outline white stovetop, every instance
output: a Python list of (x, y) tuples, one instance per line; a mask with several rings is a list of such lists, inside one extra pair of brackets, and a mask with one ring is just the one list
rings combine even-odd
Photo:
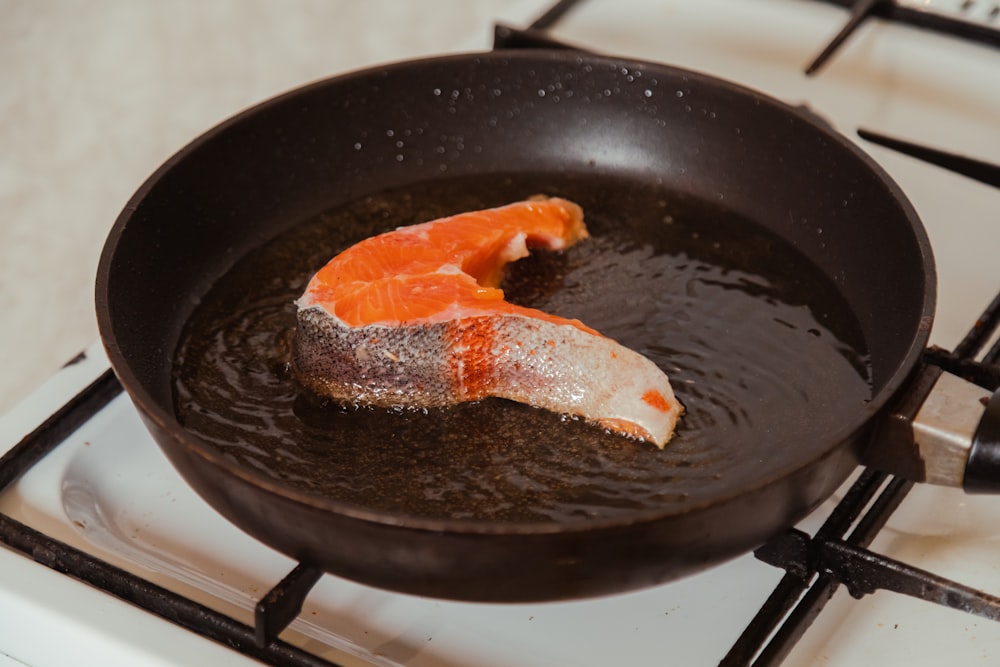
[[(95, 338), (92, 279), (103, 238), (123, 204), (149, 173), (193, 136), (253, 102), (306, 81), (375, 62), (489, 46), (494, 19), (521, 25), (547, 2), (520, 0), (439, 0), (419, 2), (252, 2), (240, 0), (160, 3), (108, 0), (75, 6), (14, 0), (4, 5), (0, 33), (0, 111), (7, 122), (0, 126), (0, 297), (5, 326), (0, 327), (0, 415)], [(590, 2), (558, 27), (557, 35), (610, 52), (647, 56), (742, 81), (795, 103), (806, 99), (848, 131), (861, 124), (996, 161), (1000, 158), (1000, 70), (997, 51), (870, 22), (860, 30), (818, 80), (772, 77), (791, 61), (806, 63), (845, 18), (843, 9), (795, 0), (639, 0)], [(311, 601), (319, 619), (338, 618), (358, 643), (340, 647), (348, 656), (367, 641), (396, 664), (443, 666), (521, 664), (704, 664), (687, 651), (700, 647), (720, 656), (739, 630), (689, 631), (665, 625), (686, 610), (710, 618), (741, 604), (754, 610), (778, 574), (747, 557), (724, 567), (737, 586), (728, 592), (709, 582), (707, 598), (697, 599), (698, 578), (617, 598), (570, 605), (511, 606), (498, 610), (387, 600), (383, 594), (326, 579)], [(102, 651), (99, 664), (247, 664), (224, 648), (182, 632), (0, 548), (0, 666), (15, 657), (33, 666), (87, 663), (92, 651)], [(150, 518), (163, 508), (119, 498), (123, 479), (147, 475), (156, 490), (174, 474), (136, 424), (124, 400), (113, 405), (124, 416), (126, 440), (102, 435), (100, 419), (34, 476), (56, 475), (52, 489), (20, 488), (0, 500), (0, 510), (56, 528), (70, 540), (103, 548), (118, 536), (147, 559), (134, 567), (160, 581), (187, 587), (200, 576), (164, 566), (155, 545), (170, 540)], [(840, 593), (788, 661), (789, 666), (991, 664), (1000, 661), (1000, 624), (882, 592), (857, 604)], [(951, 347), (1000, 285), (998, 211), (1000, 193), (882, 150), (868, 148), (898, 178), (926, 222), (941, 272), (941, 302), (933, 340)], [(966, 498), (956, 491), (917, 487), (874, 546), (891, 555), (999, 594), (1000, 504), (988, 498)], [(87, 362), (68, 368), (0, 420), (0, 452), (7, 448), (106, 363), (95, 344)], [(244, 594), (274, 580), (234, 566), (239, 579), (226, 590)], [(291, 633), (300, 643), (326, 631), (305, 617)], [(92, 465), (89, 454), (107, 448), (130, 459)], [(170, 504), (191, 502), (189, 490), (169, 490)], [(239, 617), (242, 598), (218, 603)], [(775, 31), (764, 43), (752, 37), (762, 25)], [(569, 643), (569, 656), (550, 643), (561, 637)], [(207, 517), (209, 534), (228, 530)], [(935, 123), (936, 116), (958, 110), (949, 123)], [(711, 21), (712, 44), (700, 36)], [(280, 557), (268, 566), (280, 571), (286, 564)]]

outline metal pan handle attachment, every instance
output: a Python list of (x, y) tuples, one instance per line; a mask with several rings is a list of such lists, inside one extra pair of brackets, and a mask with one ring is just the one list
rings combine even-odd
[(967, 493), (1000, 493), (1000, 390), (994, 393), (934, 366), (924, 366), (877, 430), (871, 446), (863, 456), (864, 464), (919, 482), (963, 488)]

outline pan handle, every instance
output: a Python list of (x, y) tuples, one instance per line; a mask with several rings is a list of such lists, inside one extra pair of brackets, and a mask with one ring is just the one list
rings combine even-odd
[(866, 464), (915, 481), (962, 488), (969, 493), (1000, 493), (1000, 390), (994, 393), (934, 366), (924, 366), (876, 432), (875, 439), (863, 458)]
[(1000, 493), (1000, 388), (989, 399), (974, 436), (965, 470), (963, 486), (968, 493)]

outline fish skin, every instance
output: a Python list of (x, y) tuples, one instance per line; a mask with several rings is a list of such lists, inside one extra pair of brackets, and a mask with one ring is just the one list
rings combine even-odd
[[(564, 414), (576, 415), (627, 436), (643, 439), (662, 447), (670, 440), (682, 411), (665, 374), (652, 361), (578, 322), (505, 302), (498, 287), (504, 265), (526, 254), (528, 244), (553, 249), (564, 248), (587, 236), (579, 206), (561, 199), (544, 199), (460, 215), (391, 232), (362, 242), (361, 254), (393, 242), (392, 235), (404, 235), (403, 244), (414, 252), (396, 262), (379, 257), (373, 270), (370, 264), (355, 269), (347, 250), (318, 272), (300, 299), (293, 361), (300, 384), (313, 393), (340, 402), (392, 407), (430, 408), (496, 396)], [(489, 253), (481, 254), (473, 244), (461, 252), (427, 262), (435, 247), (451, 247), (435, 237), (442, 225), (469, 224), (473, 230), (480, 224), (489, 227)], [(423, 301), (384, 308), (383, 301), (409, 298)], [(509, 229), (498, 237), (495, 233), (496, 216), (502, 216)], [(338, 290), (347, 296), (348, 308), (338, 301)], [(430, 252), (422, 243), (435, 243)]]

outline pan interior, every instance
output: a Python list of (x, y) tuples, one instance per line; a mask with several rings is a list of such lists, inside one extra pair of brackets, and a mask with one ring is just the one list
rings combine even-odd
[[(869, 364), (862, 330), (834, 284), (793, 246), (762, 227), (718, 205), (645, 182), (588, 174), (522, 175), (482, 175), (440, 180), (368, 196), (300, 223), (242, 259), (208, 293), (184, 329), (174, 369), (174, 407), (183, 426), (225, 457), (304, 492), (391, 516), (523, 522), (565, 522), (622, 516), (648, 510), (679, 512), (773, 477), (814, 457), (817, 444), (857, 419), (871, 396)], [(296, 299), (313, 273), (338, 251), (371, 234), (461, 211), (508, 203), (538, 193), (574, 198), (583, 206), (592, 238), (562, 253), (538, 253), (513, 265), (504, 285), (509, 300), (580, 320), (656, 361), (668, 374), (687, 411), (675, 439), (663, 450), (609, 433), (584, 422), (512, 402), (493, 399), (434, 411), (388, 411), (317, 403), (298, 390), (289, 363)]]

